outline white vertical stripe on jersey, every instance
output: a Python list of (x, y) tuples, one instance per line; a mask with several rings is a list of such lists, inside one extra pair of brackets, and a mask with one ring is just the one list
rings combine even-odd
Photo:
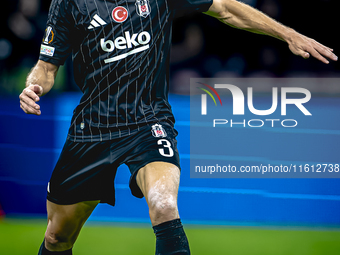
[[(85, 123), (84, 116), (84, 109), (82, 109), (82, 122)], [(82, 141), (84, 141), (84, 131), (82, 131)]]
[[(156, 117), (156, 115), (153, 108), (152, 104), (151, 91), (152, 87), (151, 86), (152, 83), (150, 81), (149, 86), (149, 91), (150, 103), (150, 107), (152, 110), (154, 117)], [(152, 36), (153, 43), (156, 39), (153, 33), (153, 28), (152, 30), (153, 26), (152, 19), (152, 15), (148, 15), (150, 22), (150, 29), (151, 27), (150, 31)], [(154, 47), (155, 51), (155, 55), (157, 58), (157, 46), (155, 43)], [(148, 67), (150, 63), (149, 62), (148, 60)], [(152, 76), (153, 78), (153, 74), (152, 72)], [(149, 58), (148, 59), (149, 61)], [(152, 81), (152, 78), (151, 79)], [(146, 82), (147, 84), (147, 81)]]
[[(93, 138), (92, 127), (91, 129), (92, 125), (92, 109), (93, 111), (92, 106), (92, 95), (95, 90), (95, 87), (89, 96), (90, 104), (90, 118), (89, 129), (91, 136), (91, 143)], [(88, 49), (88, 56), (91, 57), (91, 53), (90, 44), (89, 46), (90, 42), (89, 40), (87, 45)], [(89, 18), (90, 16), (90, 15), (87, 4), (87, 2), (86, 0), (84, 1)], [(93, 75), (93, 80), (96, 85), (97, 88), (97, 84), (94, 78), (94, 76)], [(91, 61), (94, 71), (95, 69), (93, 65), (93, 58)]]
[[(129, 14), (128, 17), (130, 22), (132, 33), (133, 34), (134, 34), (134, 30), (132, 20), (132, 15)], [(126, 108), (126, 125), (128, 128), (128, 116), (127, 111), (128, 113), (127, 105)], [(126, 96), (126, 105), (128, 102), (128, 98), (127, 100), (128, 94), (129, 86), (127, 87)], [(130, 71), (128, 78), (128, 84), (130, 84), (131, 74), (131, 73)], [(127, 1), (125, 1), (126, 8), (129, 12), (129, 7)], [(125, 62), (126, 69), (127, 71), (127, 59)], [(129, 129), (129, 135), (130, 133), (130, 127)], [(136, 59), (136, 56), (133, 57)], [(136, 109), (135, 110), (136, 112)]]
[[(98, 102), (98, 128), (100, 135), (100, 141), (102, 141), (102, 136), (100, 128), (100, 117), (101, 109), (100, 96), (101, 92), (100, 90), (100, 86), (95, 79), (95, 76), (93, 76), (93, 80), (96, 86), (93, 91), (95, 91), (96, 88), (98, 88), (98, 97), (99, 95)], [(94, 30), (96, 43), (97, 47), (97, 51), (99, 55), (100, 54), (99, 49), (99, 42), (97, 39), (97, 35), (96, 30)], [(94, 60), (92, 57), (91, 50), (88, 42), (89, 55), (92, 59), (91, 63), (92, 63), (93, 70), (95, 70), (94, 63), (93, 65)], [(87, 3), (87, 1), (86, 0), (84, 1), (89, 18), (90, 16), (90, 12)], [(92, 123), (92, 101), (90, 98), (91, 102), (90, 107), (91, 107), (90, 114), (90, 118)], [(96, 0), (94, 0), (98, 13), (99, 13), (99, 11)], [(99, 62), (101, 67), (101, 75), (103, 72), (103, 67), (101, 63), (102, 62)], [(91, 131), (91, 141), (92, 139), (92, 129)], [(89, 128), (91, 129), (91, 124)], [(92, 98), (92, 94), (91, 92), (91, 96)], [(94, 98), (95, 99), (97, 96)]]
[[(108, 108), (107, 117), (107, 127), (111, 126), (110, 125), (109, 119), (110, 113), (110, 108), (109, 99), (108, 101), (108, 106), (107, 110)], [(110, 18), (110, 11), (108, 7), (107, 1), (105, 0), (104, 1), (106, 8), (107, 12), (108, 12)], [(112, 85), (107, 85), (109, 86), (108, 91), (108, 100), (110, 96), (110, 86)], [(110, 19), (110, 22), (113, 29), (114, 25), (112, 19)], [(116, 71), (116, 78), (117, 76), (116, 80), (118, 78), (117, 69)], [(111, 74), (111, 65), (109, 65), (109, 68)], [(108, 76), (107, 77), (108, 84), (110, 84)], [(115, 37), (114, 35), (114, 31), (112, 28), (113, 37)], [(116, 102), (118, 102), (118, 92), (117, 94), (117, 98)], [(110, 140), (111, 138), (111, 130), (109, 130), (110, 134)], [(117, 123), (116, 125), (118, 126)]]
[[(158, 1), (156, 1), (156, 3), (158, 14), (158, 19), (160, 28), (162, 28), (163, 27), (161, 23), (160, 17), (160, 13), (158, 3)], [(163, 28), (161, 32), (162, 32), (162, 39), (164, 45), (164, 33)], [(166, 21), (165, 23), (167, 23), (167, 18)]]
[(168, 4), (167, 0), (165, 0), (166, 8), (166, 13), (169, 14), (169, 11)]
[[(170, 29), (170, 34), (168, 39), (169, 41), (169, 45), (171, 45), (172, 39), (172, 29)], [(168, 4), (167, 0), (165, 0), (166, 5), (167, 9), (167, 13), (169, 14)], [(169, 119), (168, 118), (166, 115), (166, 120), (170, 121), (174, 126), (174, 123)], [(170, 84), (167, 85), (170, 86)], [(167, 21), (168, 23), (168, 18)]]
[[(136, 81), (136, 86), (135, 101), (134, 99), (135, 105), (135, 113), (134, 118), (135, 116), (135, 122), (137, 125), (137, 126), (139, 130), (139, 126), (138, 124), (136, 115), (137, 111), (137, 101), (136, 103), (137, 99), (137, 79)], [(132, 34), (134, 34), (134, 29), (132, 19), (132, 15), (129, 15), (130, 25), (131, 23)], [(140, 65), (139, 67), (139, 75), (140, 73)], [(131, 74), (130, 72), (129, 78), (130, 80)], [(136, 55), (134, 57), (136, 61), (137, 56), (136, 58)], [(142, 27), (142, 23), (140, 20), (141, 24), (141, 28)], [(127, 1), (126, 3), (126, 4), (128, 8)], [(130, 52), (131, 54), (131, 51)]]
[[(74, 142), (76, 141), (77, 137), (77, 133), (76, 126), (77, 120), (79, 115), (77, 116), (75, 116), (74, 121), (70, 124), (74, 126)], [(85, 56), (83, 52), (81, 46), (80, 48), (80, 52), (83, 59), (84, 64), (85, 62)], [(77, 24), (76, 19), (74, 16), (74, 14), (75, 13), (71, 12), (74, 20), (75, 20), (75, 24), (76, 22)], [(78, 4), (77, 1), (74, 1), (77, 6), (78, 9), (80, 9)], [(81, 90), (83, 91), (85, 84), (84, 84)], [(82, 118), (82, 123), (84, 119), (85, 118)], [(82, 111), (82, 117), (83, 115), (83, 109)], [(83, 138), (83, 133), (82, 135), (82, 140)], [(83, 19), (82, 20), (83, 22)]]
[[(144, 105), (142, 95), (140, 100), (141, 108), (141, 109), (143, 113), (144, 117), (146, 123), (148, 124), (148, 123), (144, 110)], [(141, 30), (144, 31), (144, 26), (142, 21), (142, 17), (140, 15), (139, 18), (141, 25)], [(148, 64), (147, 64), (149, 68), (149, 56), (147, 56), (148, 62)], [(147, 83), (145, 81), (144, 85), (146, 89), (146, 87)], [(136, 82), (136, 92), (137, 90), (137, 85), (138, 85)], [(139, 75), (140, 73), (140, 66), (139, 68)], [(135, 115), (136, 117), (137, 112), (136, 110)], [(147, 69), (148, 71), (148, 68)], [(137, 93), (136, 94), (137, 96)]]
[[(100, 115), (101, 111), (101, 105), (100, 94), (101, 94), (100, 90), (100, 86), (98, 83), (98, 88), (99, 92), (98, 93), (99, 96), (98, 101), (99, 99), (98, 108), (99, 108), (98, 113), (98, 129), (100, 133), (100, 141), (102, 141), (102, 135), (100, 127), (101, 121)], [(102, 25), (106, 25), (106, 21), (105, 23), (97, 14), (93, 17)], [(98, 55), (100, 55), (99, 46), (100, 45), (98, 41), (96, 40), (96, 42)], [(103, 66), (101, 62), (102, 61), (99, 61), (101, 69), (101, 76), (103, 76)], [(96, 0), (94, 0), (94, 2), (96, 6), (97, 11), (99, 14), (99, 9)], [(102, 28), (105, 39), (106, 37), (105, 30), (103, 29)], [(97, 35), (94, 37), (97, 38)], [(108, 92), (108, 96), (109, 98), (109, 94)], [(95, 80), (94, 77), (93, 80)], [(109, 83), (108, 86), (109, 88)], [(96, 34), (96, 32), (94, 33)]]
[(156, 116), (154, 109), (152, 105), (152, 96), (150, 83), (151, 85), (153, 81), (153, 74), (154, 76), (153, 71), (151, 77), (149, 84), (149, 89), (150, 87), (149, 92), (150, 106), (154, 115), (154, 119), (155, 118), (158, 120), (156, 121), (160, 121), (158, 119)]
[[(117, 107), (116, 116), (116, 121), (118, 127), (119, 124), (118, 119), (119, 121), (118, 114), (118, 104), (119, 106), (118, 93), (117, 95), (117, 99), (116, 103)], [(120, 25), (121, 30), (122, 34), (124, 34), (123, 25), (123, 23), (118, 24)], [(121, 82), (121, 77), (119, 77), (118, 88), (119, 90)], [(119, 1), (115, 0), (116, 6), (119, 6), (118, 2)], [(119, 135), (120, 133), (119, 137), (121, 137), (121, 132), (119, 129)], [(126, 66), (125, 67), (126, 69)], [(117, 75), (118, 77), (118, 74)]]

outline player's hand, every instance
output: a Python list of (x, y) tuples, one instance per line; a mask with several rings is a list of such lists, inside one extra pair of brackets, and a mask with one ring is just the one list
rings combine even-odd
[(288, 39), (289, 48), (295, 55), (299, 55), (306, 59), (310, 57), (310, 55), (311, 55), (322, 62), (326, 64), (330, 63), (329, 62), (326, 58), (330, 59), (334, 61), (337, 61), (338, 57), (333, 53), (333, 49), (332, 49), (321, 44), (314, 40), (296, 32), (294, 32), (290, 39), (289, 41)]
[(25, 88), (19, 97), (20, 99), (20, 106), (23, 111), (28, 114), (42, 115), (41, 114), (40, 107), (37, 103), (40, 99), (40, 97), (43, 93), (43, 89), (41, 86), (37, 85), (29, 85), (29, 86)]

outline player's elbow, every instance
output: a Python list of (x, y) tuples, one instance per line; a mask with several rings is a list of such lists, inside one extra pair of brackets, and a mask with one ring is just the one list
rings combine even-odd
[(229, 11), (227, 2), (229, 1), (225, 0), (213, 0), (213, 2), (209, 9), (206, 13), (207, 14), (218, 19), (227, 19), (231, 18), (232, 15), (231, 14)]

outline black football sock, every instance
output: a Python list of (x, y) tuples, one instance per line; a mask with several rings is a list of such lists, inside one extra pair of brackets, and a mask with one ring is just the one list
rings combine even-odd
[(39, 250), (39, 251), (38, 255), (72, 255), (72, 249), (71, 249), (64, 251), (56, 252), (47, 250), (45, 246), (44, 241), (43, 242)]
[(185, 233), (180, 219), (177, 219), (162, 223), (153, 227), (156, 238), (156, 255), (190, 255), (190, 250), (188, 240)]

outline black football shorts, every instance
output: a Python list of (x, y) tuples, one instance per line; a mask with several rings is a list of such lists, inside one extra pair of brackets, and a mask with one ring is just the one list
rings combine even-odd
[(65, 205), (85, 201), (99, 200), (103, 203), (114, 205), (115, 201), (114, 180), (117, 169), (121, 164), (125, 164), (129, 167), (131, 174), (129, 185), (133, 195), (142, 199), (143, 195), (136, 182), (136, 175), (139, 169), (152, 162), (158, 161), (171, 163), (180, 168), (176, 137), (178, 132), (168, 123), (162, 122), (162, 123), (143, 126), (136, 132), (126, 137), (106, 141), (96, 142), (75, 142), (67, 140), (64, 146), (58, 161), (52, 174), (48, 187), (47, 199), (53, 203)]

